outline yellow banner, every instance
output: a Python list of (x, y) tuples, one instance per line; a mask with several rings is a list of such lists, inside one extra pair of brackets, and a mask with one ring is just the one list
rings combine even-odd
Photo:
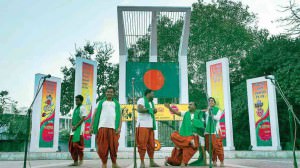
[[(155, 115), (157, 121), (161, 121), (176, 120), (182, 120), (182, 117), (175, 115), (170, 113), (169, 109), (168, 109), (162, 104), (159, 104), (155, 105), (155, 107), (157, 109), (157, 113)], [(128, 109), (127, 110), (123, 110), (122, 117), (122, 121), (132, 121), (132, 117), (133, 105), (124, 104), (120, 106), (122, 107), (120, 108), (124, 109)], [(172, 108), (178, 109), (179, 112), (184, 112), (188, 111), (188, 104), (175, 104), (170, 106), (172, 106)], [(137, 117), (137, 110), (135, 110), (135, 117)], [(137, 109), (137, 107), (135, 104), (135, 109)]]

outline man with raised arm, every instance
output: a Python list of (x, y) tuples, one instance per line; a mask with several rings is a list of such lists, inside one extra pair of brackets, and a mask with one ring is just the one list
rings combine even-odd
[[(169, 104), (165, 104), (166, 109), (167, 108), (173, 113), (179, 116), (183, 116), (182, 124), (179, 132), (177, 131), (171, 134), (171, 139), (175, 146), (172, 152), (171, 157), (167, 157), (165, 161), (165, 165), (180, 166), (187, 166), (189, 161), (198, 150), (199, 144), (200, 146), (201, 144), (201, 149), (203, 154), (204, 160), (206, 160), (205, 156), (204, 143), (204, 139), (203, 135), (204, 131), (204, 113), (198, 110), (196, 110), (196, 103), (194, 102), (190, 102), (189, 105), (189, 111), (185, 112), (181, 112), (177, 111), (172, 108), (171, 108)], [(200, 145), (199, 143), (199, 138), (200, 139)]]
[(155, 145), (154, 130), (156, 130), (156, 125), (155, 114), (157, 111), (153, 102), (154, 94), (153, 90), (146, 89), (144, 95), (144, 97), (140, 98), (137, 102), (138, 109), (138, 113), (136, 129), (136, 140), (141, 161), (141, 165), (140, 166), (141, 168), (145, 168), (145, 165), (144, 160), (146, 152), (147, 152), (150, 159), (150, 167), (159, 167), (159, 165), (154, 162), (154, 151)]
[(107, 168), (108, 153), (109, 153), (112, 161), (112, 168), (118, 168), (117, 161), (116, 163), (119, 143), (119, 139), (120, 135), (122, 122), (121, 119), (121, 107), (118, 101), (113, 98), (115, 91), (113, 87), (108, 87), (105, 94), (107, 96), (99, 102), (97, 107), (95, 110), (92, 121), (91, 133), (95, 133), (96, 137), (97, 147), (97, 152), (102, 162), (102, 168)]

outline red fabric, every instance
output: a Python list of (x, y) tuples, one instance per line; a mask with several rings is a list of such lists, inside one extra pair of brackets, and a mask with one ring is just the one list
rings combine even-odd
[[(167, 160), (168, 164), (175, 166), (178, 166), (182, 164), (180, 163), (183, 163), (187, 165), (189, 161), (197, 151), (199, 146), (199, 140), (198, 136), (186, 136), (188, 137), (182, 136), (176, 131), (177, 132), (172, 133), (171, 135), (171, 139), (175, 146), (170, 157)], [(195, 146), (196, 147), (192, 147), (190, 143), (194, 138)]]
[(106, 164), (108, 159), (108, 151), (110, 154), (110, 158), (111, 156), (112, 163), (116, 163), (118, 148), (119, 144), (118, 139), (119, 141), (120, 134), (117, 134), (114, 129), (110, 128), (99, 128), (98, 133), (96, 137), (97, 146), (98, 148), (97, 152), (103, 164)]
[(150, 128), (138, 127), (140, 128), (136, 128), (136, 140), (138, 148), (138, 150), (140, 157), (141, 160), (144, 160), (146, 151), (147, 151), (149, 158), (152, 159), (154, 158), (155, 140), (154, 135), (154, 131)]
[(78, 142), (72, 142), (73, 135), (71, 135), (69, 139), (69, 151), (71, 154), (71, 156), (74, 161), (78, 161), (78, 159), (79, 157), (79, 160), (83, 160), (84, 152), (83, 154), (84, 146), (84, 139), (82, 135), (80, 135), (80, 141)]
[[(212, 156), (213, 154), (212, 159), (213, 161), (217, 161), (217, 159), (218, 157), (221, 162), (225, 161), (224, 160), (224, 153), (222, 139), (223, 138), (219, 137), (217, 138), (215, 134), (211, 134), (212, 136)], [(209, 134), (206, 134), (205, 137), (205, 143), (206, 149), (209, 153)]]

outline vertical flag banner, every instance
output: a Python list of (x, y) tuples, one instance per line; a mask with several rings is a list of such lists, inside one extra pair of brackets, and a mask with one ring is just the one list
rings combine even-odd
[(53, 147), (54, 133), (54, 118), (56, 114), (55, 112), (56, 100), (56, 93), (57, 83), (55, 82), (49, 81), (45, 81), (42, 91), (41, 113), (40, 128), (40, 132), (39, 147)]
[(232, 127), (231, 103), (230, 91), (229, 70), (229, 66), (228, 59), (226, 58), (216, 60), (207, 62), (206, 64), (207, 76), (207, 91), (209, 96), (215, 98), (216, 102), (216, 106), (222, 111), (222, 114), (219, 122), (220, 126), (220, 131), (221, 131), (219, 136), (221, 136), (223, 140), (224, 149), (227, 150), (234, 150), (233, 140)]
[[(32, 121), (31, 141), (30, 150), (34, 152), (44, 152), (57, 151), (58, 147), (59, 126), (60, 104), (60, 99), (61, 79), (55, 77), (51, 77), (45, 81), (37, 98), (33, 106)], [(36, 74), (35, 77), (35, 94), (39, 86), (42, 83), (44, 74)]]
[[(84, 138), (85, 148), (95, 148), (94, 139), (89, 133), (90, 128), (91, 124), (91, 119), (94, 108), (95, 110), (96, 102), (96, 96), (97, 68), (97, 63), (94, 61), (81, 58), (76, 58), (76, 62), (75, 83), (75, 96), (81, 94), (84, 98), (83, 104), (88, 113), (86, 118), (85, 119), (85, 127), (83, 136)], [(74, 106), (75, 108), (75, 103)]]
[(275, 89), (273, 84), (268, 80), (267, 81), (264, 77), (258, 78), (247, 80), (248, 99), (249, 117), (250, 124), (251, 142), (252, 147), (253, 145), (253, 150), (267, 149), (274, 150), (280, 150), (280, 140), (276, 138), (278, 133), (278, 137), (279, 139), (279, 133), (271, 129), (275, 128), (278, 132), (278, 126), (277, 111), (276, 102)]

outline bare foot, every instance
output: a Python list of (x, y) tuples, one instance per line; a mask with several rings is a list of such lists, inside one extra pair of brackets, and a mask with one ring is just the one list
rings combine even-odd
[(215, 161), (213, 161), (213, 166), (216, 167), (217, 167), (217, 162)]
[(223, 160), (220, 165), (220, 167), (225, 167)]
[(83, 163), (83, 160), (80, 160), (78, 164), (80, 167)]
[(183, 163), (182, 162), (180, 166), (182, 167), (186, 167), (187, 166)]
[(195, 142), (194, 139), (190, 141), (191, 146), (194, 148), (196, 148)]
[(102, 167), (103, 168), (107, 168), (107, 164), (103, 164)]
[(160, 165), (159, 165), (153, 161), (150, 162), (150, 167), (160, 167)]
[(168, 161), (168, 157), (165, 157), (164, 165), (167, 166), (169, 166)]
[(112, 168), (121, 168), (115, 163), (113, 163)]
[(145, 163), (143, 162), (141, 162), (140, 168), (145, 168)]
[(73, 163), (68, 166), (78, 166), (79, 165), (77, 161)]

